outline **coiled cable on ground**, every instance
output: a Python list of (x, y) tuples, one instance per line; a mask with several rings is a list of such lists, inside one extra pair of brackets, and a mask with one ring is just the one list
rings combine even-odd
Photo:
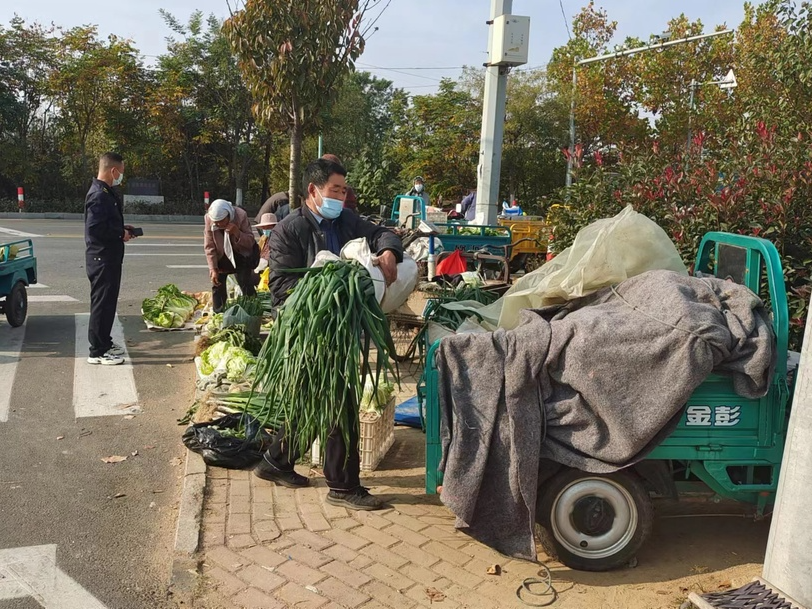
[[(540, 564), (541, 568), (538, 573), (538, 577), (530, 577), (523, 580), (522, 585), (517, 588), (516, 595), (519, 600), (526, 605), (533, 607), (546, 607), (552, 605), (558, 598), (558, 593), (552, 583), (552, 574), (549, 568), (545, 564)], [(534, 602), (525, 597), (530, 596), (540, 599), (550, 597), (545, 600), (541, 600)]]

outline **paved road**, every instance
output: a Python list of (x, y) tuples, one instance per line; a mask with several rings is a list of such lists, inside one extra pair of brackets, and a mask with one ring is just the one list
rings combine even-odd
[[(119, 309), (120, 329), (128, 347), (131, 365), (103, 368), (86, 365), (85, 314), (88, 310), (89, 288), (83, 266), (82, 222), (63, 220), (0, 220), (0, 243), (23, 238), (19, 233), (32, 233), (38, 262), (40, 287), (29, 290), (29, 316), (24, 328), (12, 329), (2, 318), (0, 327), (0, 609), (26, 609), (42, 606), (27, 592), (45, 584), (33, 580), (59, 578), (58, 601), (44, 601), (48, 607), (63, 609), (157, 609), (173, 606), (165, 600), (171, 559), (183, 451), (177, 420), (189, 406), (193, 395), (192, 340), (188, 333), (152, 333), (145, 329), (139, 315), (140, 301), (166, 282), (195, 291), (208, 288), (206, 268), (167, 268), (205, 266), (202, 245), (202, 226), (144, 224), (145, 236), (128, 246)], [(107, 465), (101, 459), (113, 455), (128, 456), (125, 462)]]

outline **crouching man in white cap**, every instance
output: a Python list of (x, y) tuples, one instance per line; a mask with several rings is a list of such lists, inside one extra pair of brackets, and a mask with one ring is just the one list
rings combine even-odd
[(258, 265), (260, 251), (245, 211), (222, 199), (217, 199), (211, 203), (205, 218), (204, 245), (212, 286), (212, 304), (215, 312), (222, 312), (227, 299), (226, 279), (229, 274), (234, 274), (244, 295), (252, 296), (256, 294), (254, 268)]

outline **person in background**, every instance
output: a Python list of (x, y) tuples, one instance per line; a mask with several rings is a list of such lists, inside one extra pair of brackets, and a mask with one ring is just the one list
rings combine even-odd
[(254, 276), (254, 269), (259, 261), (259, 249), (245, 211), (222, 199), (218, 199), (212, 202), (205, 217), (204, 244), (212, 286), (212, 303), (214, 312), (222, 312), (227, 300), (227, 292), (226, 283), (228, 275), (235, 274), (243, 295), (252, 296), (256, 294)]
[(470, 189), (468, 195), (461, 200), (461, 214), (466, 221), (474, 220), (476, 215), (476, 189)]
[(124, 177), (124, 163), (122, 155), (108, 151), (100, 157), (97, 177), (93, 181), (86, 197), (84, 216), (86, 252), (85, 263), (86, 273), (90, 283), (90, 313), (88, 333), (90, 348), (87, 363), (102, 365), (116, 365), (124, 363), (124, 347), (113, 342), (111, 334), (115, 318), (121, 282), (125, 243), (133, 237), (130, 231), (133, 227), (124, 224), (122, 204), (113, 187), (120, 185)]
[[(340, 165), (322, 158), (308, 164), (304, 170), (303, 189), (306, 195), (306, 205), (295, 210), (275, 227), (269, 239), (271, 275), (268, 283), (275, 306), (282, 306), (303, 275), (287, 271), (311, 266), (318, 252), (328, 250), (337, 255), (348, 241), (358, 238), (366, 238), (388, 285), (397, 279), (397, 263), (403, 260), (403, 244), (394, 232), (365, 220), (343, 206), (346, 189), (346, 170)], [(384, 505), (360, 484), (360, 458), (358, 450), (358, 422), (350, 421), (350, 442), (346, 445), (339, 429), (329, 435), (325, 447), (324, 474), (330, 489), (326, 497), (327, 503), (355, 510), (378, 510)], [(308, 487), (309, 479), (293, 470), (299, 454), (289, 442), (291, 431), (282, 426), (276, 434), (272, 444), (254, 470), (256, 476), (290, 488)], [(348, 412), (358, 414), (358, 404), (347, 404)]]
[(260, 250), (260, 259), (257, 267), (255, 270), (256, 273), (261, 273), (264, 269), (268, 267), (268, 260), (270, 251), (268, 244), (270, 235), (273, 229), (278, 223), (277, 216), (271, 213), (267, 213), (262, 216), (261, 221), (254, 227), (262, 234), (258, 246)]
[(424, 203), (424, 208), (430, 205), (429, 197), (425, 189), (424, 181), (422, 176), (415, 177), (413, 183), (413, 187), (405, 194), (408, 196), (414, 196), (422, 198)]
[(345, 198), (343, 205), (344, 209), (348, 209), (356, 213), (357, 213), (357, 197), (355, 191), (348, 185)]
[(262, 216), (269, 213), (275, 214), (280, 221), (281, 219), (280, 214), (278, 213), (281, 207), (286, 206), (289, 210), (289, 196), (288, 192), (277, 192), (267, 199), (260, 208), (254, 220), (257, 223), (261, 222)]

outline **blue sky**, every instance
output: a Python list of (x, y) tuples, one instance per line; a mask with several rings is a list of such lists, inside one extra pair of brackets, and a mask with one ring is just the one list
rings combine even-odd
[[(388, 79), (416, 95), (434, 92), (441, 77), (457, 78), (463, 65), (480, 65), (487, 60), (487, 32), (491, 0), (392, 0), (378, 22), (379, 29), (368, 41), (365, 54), (358, 60), (358, 68)], [(150, 64), (152, 57), (165, 51), (165, 37), (170, 34), (157, 10), (164, 7), (184, 22), (195, 9), (223, 17), (229, 15), (226, 0), (148, 0), (101, 3), (96, 0), (28, 0), (23, 3), (3, 2), (0, 8), (0, 21), (6, 25), (15, 12), (27, 20), (69, 27), (84, 24), (97, 24), (102, 34), (112, 33), (131, 38)], [(743, 17), (743, 0), (685, 0), (677, 1), (647, 0), (596, 0), (618, 24), (618, 43), (628, 35), (646, 39), (650, 34), (662, 32), (670, 18), (684, 12), (690, 19), (701, 19), (707, 33), (720, 23), (736, 28)], [(526, 67), (545, 66), (554, 48), (566, 42), (567, 33), (561, 5), (569, 21), (588, 0), (551, 0), (513, 0), (513, 14), (530, 16), (531, 20), (529, 61)], [(442, 70), (413, 68), (453, 68)]]

